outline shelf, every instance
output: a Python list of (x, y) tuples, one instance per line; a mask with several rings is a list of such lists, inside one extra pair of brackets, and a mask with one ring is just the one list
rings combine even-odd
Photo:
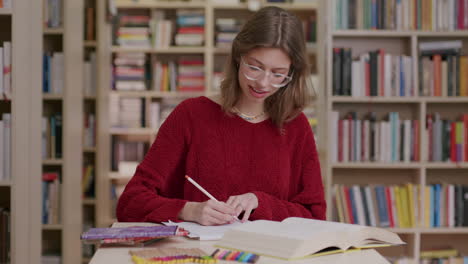
[(98, 98), (94, 95), (85, 95), (84, 98), (86, 100), (95, 100)]
[(63, 94), (57, 94), (43, 93), (43, 100), (62, 100), (63, 98)]
[(169, 9), (184, 8), (205, 8), (206, 3), (203, 1), (195, 2), (197, 1), (184, 2), (186, 1), (166, 1), (144, 0), (116, 0), (115, 3), (116, 8), (124, 9), (127, 8), (137, 9), (158, 8), (165, 8)]
[(331, 98), (331, 102), (334, 103), (419, 103), (424, 101), (421, 97), (382, 97), (378, 96), (372, 97), (362, 97), (342, 96), (332, 96)]
[(386, 38), (403, 37), (409, 37), (413, 35), (414, 35), (414, 33), (410, 31), (405, 31), (383, 30), (337, 30), (331, 33), (331, 35), (335, 37), (382, 37)]
[(2, 180), (1, 182), (0, 180), (0, 187), (10, 187), (12, 185), (11, 181)]
[(428, 169), (468, 169), (468, 162), (455, 163), (451, 162), (429, 162), (422, 164)]
[(96, 151), (96, 147), (83, 147), (83, 152), (88, 153), (95, 153)]
[(123, 175), (117, 172), (110, 172), (109, 175), (109, 179), (114, 180), (128, 180), (133, 176), (131, 175)]
[(360, 162), (349, 162), (347, 163), (335, 163), (331, 165), (332, 168), (339, 169), (418, 169), (422, 167), (419, 163), (415, 162), (407, 163), (398, 162), (392, 163)]
[(213, 3), (211, 6), (214, 8), (212, 9), (229, 10), (248, 10), (248, 7), (246, 3), (231, 4)]
[(10, 8), (0, 8), (0, 16), (6, 15), (7, 16), (12, 15), (12, 9)]
[(43, 160), (42, 164), (45, 165), (61, 165), (63, 164), (63, 160), (61, 159), (46, 159), (48, 160)]
[(408, 31), (386, 30), (361, 30), (352, 29), (348, 30), (336, 30), (332, 32), (332, 36), (337, 37), (383, 37), (387, 38), (404, 37), (418, 36), (419, 37), (468, 37), (468, 31), (453, 31), (449, 32), (427, 31)]
[(110, 93), (115, 94), (116, 94), (123, 97), (137, 97), (158, 98), (169, 98), (188, 97), (196, 97), (205, 95), (205, 92), (167, 92), (145, 91), (113, 91)]
[(424, 102), (431, 103), (468, 103), (468, 97), (423, 97), (422, 99)]
[(83, 198), (83, 205), (96, 205), (96, 199), (94, 198)]
[(42, 227), (43, 230), (62, 230), (63, 226), (64, 225), (58, 224), (43, 224)]
[(49, 28), (45, 27), (44, 29), (43, 27), (43, 33), (46, 35), (60, 35), (64, 33), (64, 29), (60, 27), (61, 28)]
[(309, 3), (273, 3), (275, 2), (269, 3), (265, 3), (262, 5), (267, 6), (276, 6), (287, 10), (296, 11), (307, 11), (314, 10), (318, 9), (319, 5), (318, 1), (312, 1)]
[(421, 233), (426, 234), (468, 234), (468, 227), (455, 227), (451, 228), (447, 227), (436, 227), (432, 228), (420, 228), (417, 230)]
[(87, 47), (95, 47), (93, 48), (97, 47), (97, 41), (84, 41), (84, 46)]
[(202, 46), (186, 47), (173, 46), (166, 48), (154, 48), (146, 47), (148, 48), (142, 47), (128, 47), (112, 46), (111, 51), (115, 53), (130, 52), (154, 53), (157, 54), (186, 54), (190, 53), (195, 54), (204, 53), (206, 48)]
[(149, 135), (147, 136), (155, 135), (157, 131), (156, 129), (148, 128), (111, 128), (110, 130), (110, 134), (113, 135)]

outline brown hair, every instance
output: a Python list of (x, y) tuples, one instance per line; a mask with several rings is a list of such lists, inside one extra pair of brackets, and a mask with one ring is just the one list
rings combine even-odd
[(253, 49), (262, 47), (275, 48), (279, 48), (289, 55), (291, 62), (290, 73), (293, 73), (293, 78), (289, 84), (281, 88), (275, 93), (265, 100), (265, 109), (272, 121), (277, 127), (282, 128), (284, 123), (293, 119), (299, 114), (310, 101), (311, 97), (307, 88), (306, 79), (310, 73), (301, 21), (294, 15), (280, 8), (271, 6), (262, 8), (251, 17), (243, 27), (234, 40), (231, 49), (231, 54), (228, 59), (224, 74), (225, 77), (221, 84), (221, 104), (225, 112), (230, 113), (242, 94), (238, 78), (238, 74), (240, 57)]

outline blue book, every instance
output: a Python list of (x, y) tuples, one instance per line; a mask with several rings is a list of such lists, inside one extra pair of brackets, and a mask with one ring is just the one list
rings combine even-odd
[(384, 186), (376, 186), (375, 189), (377, 202), (379, 218), (381, 227), (389, 227), (390, 225), (388, 213), (387, 203), (385, 193)]

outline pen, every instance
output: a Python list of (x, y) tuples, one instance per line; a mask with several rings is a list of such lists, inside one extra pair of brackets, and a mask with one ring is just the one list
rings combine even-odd
[[(187, 175), (185, 175), (185, 178), (201, 191), (208, 197), (212, 200), (219, 202), (218, 200), (207, 191), (195, 181)], [(241, 221), (236, 217), (238, 216), (233, 216), (237, 221)]]

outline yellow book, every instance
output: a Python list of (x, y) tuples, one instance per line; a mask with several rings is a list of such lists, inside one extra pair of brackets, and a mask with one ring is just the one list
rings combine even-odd
[(338, 216), (338, 220), (341, 222), (345, 222), (345, 220), (343, 210), (343, 206), (341, 202), (342, 199), (341, 198), (339, 185), (334, 185), (334, 186), (335, 202), (337, 208)]
[(461, 56), (460, 59), (460, 70), (459, 74), (460, 80), (460, 86), (459, 88), (460, 92), (460, 96), (468, 96), (468, 75), (467, 77), (468, 71), (468, 56)]
[(410, 213), (409, 204), (411, 200), (409, 199), (408, 195), (408, 191), (406, 187), (402, 186), (398, 189), (400, 189), (400, 194), (402, 202), (401, 201), (402, 209), (402, 216), (404, 224), (404, 227), (408, 228), (411, 227), (410, 220)]
[(427, 250), (421, 251), (421, 258), (444, 258), (455, 257), (458, 255), (458, 251), (455, 249), (436, 249), (434, 250)]
[(425, 186), (424, 189), (424, 227), (430, 227), (430, 219), (431, 215), (430, 208), (431, 199), (430, 194), (430, 186)]
[(396, 186), (394, 187), (394, 191), (396, 202), (396, 208), (398, 212), (398, 217), (399, 227), (404, 228), (406, 228), (406, 212), (404, 211), (404, 207), (403, 202), (404, 204), (402, 188), (400, 186)]
[(416, 226), (415, 215), (415, 202), (416, 204), (415, 197), (415, 193), (414, 186), (412, 183), (408, 183), (407, 185), (406, 183), (406, 188), (408, 200), (409, 221), (409, 227), (414, 227)]

